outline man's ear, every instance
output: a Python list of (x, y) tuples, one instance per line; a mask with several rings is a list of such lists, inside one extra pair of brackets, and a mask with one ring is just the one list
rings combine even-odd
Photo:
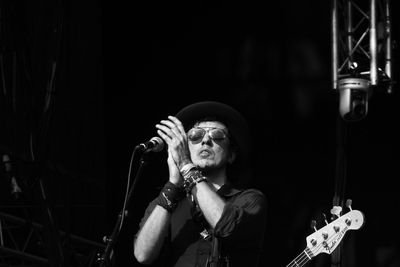
[(232, 149), (229, 156), (228, 161), (229, 164), (231, 164), (235, 161), (236, 157), (236, 149)]

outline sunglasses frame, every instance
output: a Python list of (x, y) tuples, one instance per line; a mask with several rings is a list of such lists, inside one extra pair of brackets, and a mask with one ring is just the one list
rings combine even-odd
[[(192, 127), (188, 132), (188, 140), (194, 143), (197, 143), (204, 139), (203, 138), (207, 133), (211, 140), (216, 141), (221, 141), (226, 139), (227, 137), (228, 139), (228, 134), (223, 129), (216, 127)], [(203, 133), (199, 139), (193, 140), (190, 138), (190, 134), (189, 134), (192, 130), (196, 130), (195, 129), (201, 130)], [(213, 138), (210, 132), (214, 130), (218, 130), (220, 131), (224, 134), (223, 138), (216, 138), (218, 139)]]

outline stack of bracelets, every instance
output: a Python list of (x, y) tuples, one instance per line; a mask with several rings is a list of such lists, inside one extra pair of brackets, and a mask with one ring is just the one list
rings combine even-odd
[(181, 168), (180, 171), (183, 177), (183, 188), (170, 182), (167, 182), (161, 191), (157, 200), (157, 204), (165, 209), (169, 212), (173, 212), (175, 209), (179, 201), (184, 197), (186, 191), (186, 195), (190, 195), (193, 188), (197, 184), (206, 180), (205, 176), (203, 176), (201, 172), (196, 168), (194, 164), (188, 163)]
[(195, 166), (194, 164), (190, 163), (188, 163), (183, 166), (180, 170), (181, 173), (183, 177), (183, 186), (187, 194), (190, 194), (194, 186), (201, 182), (205, 181), (206, 179), (202, 174)]

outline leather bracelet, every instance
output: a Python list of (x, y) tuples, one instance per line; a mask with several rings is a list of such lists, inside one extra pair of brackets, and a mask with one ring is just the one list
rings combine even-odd
[(167, 182), (161, 191), (158, 197), (157, 201), (157, 205), (158, 205), (164, 208), (169, 212), (172, 213), (175, 209), (180, 200), (184, 198), (185, 194), (185, 190), (183, 188), (176, 185), (170, 182)]

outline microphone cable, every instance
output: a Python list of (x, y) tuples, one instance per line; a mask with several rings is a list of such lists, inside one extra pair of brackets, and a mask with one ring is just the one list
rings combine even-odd
[[(133, 151), (131, 155), (128, 173), (127, 178), (127, 183), (125, 195), (124, 199), (123, 206), (120, 216), (122, 216), (121, 221), (119, 227), (119, 232), (122, 228), (122, 227), (126, 213), (127, 202), (130, 189), (131, 174), (132, 172), (133, 159), (135, 158), (136, 153), (138, 149), (138, 147), (136, 146)], [(136, 182), (136, 178), (132, 187), (135, 186)]]

